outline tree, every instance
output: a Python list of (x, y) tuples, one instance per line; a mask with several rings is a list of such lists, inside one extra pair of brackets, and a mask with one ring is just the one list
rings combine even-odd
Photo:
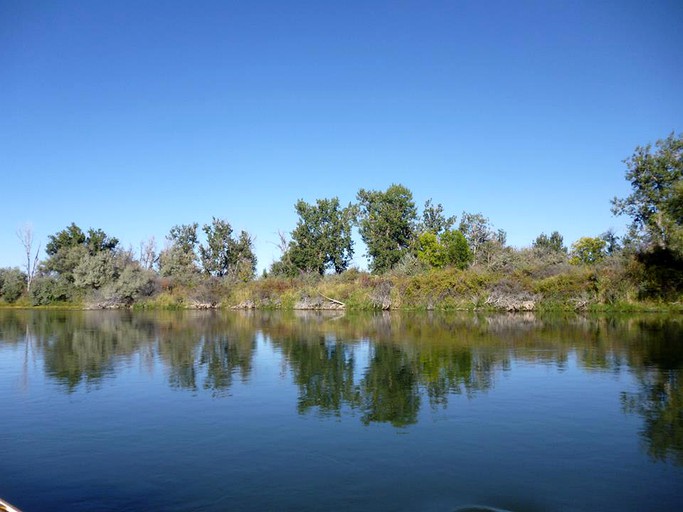
[(620, 245), (619, 238), (615, 233), (613, 229), (609, 228), (607, 231), (600, 235), (600, 238), (605, 241), (606, 246), (605, 248), (607, 255), (612, 255), (616, 253), (621, 249)]
[(190, 280), (198, 271), (196, 264), (197, 257), (195, 252), (195, 248), (198, 242), (197, 233), (198, 223), (173, 226), (166, 238), (170, 246), (161, 253), (159, 257), (159, 271), (162, 276), (178, 278), (182, 280)]
[(207, 224), (202, 227), (206, 235), (206, 244), (201, 244), (199, 248), (201, 263), (204, 270), (208, 274), (220, 277), (225, 276), (229, 271), (232, 264), (234, 263), (232, 251), (234, 242), (231, 236), (233, 231), (231, 226), (227, 221), (213, 217), (211, 225)]
[(446, 252), (444, 247), (440, 242), (436, 234), (431, 231), (426, 231), (418, 236), (417, 243), (417, 258), (421, 261), (432, 267), (439, 268), (443, 267), (446, 263)]
[(253, 279), (256, 271), (257, 262), (257, 258), (254, 252), (253, 245), (254, 239), (245, 231), (241, 231), (240, 235), (235, 244), (234, 252), (235, 256), (235, 263), (233, 275), (239, 280), (246, 281)]
[(339, 198), (335, 197), (331, 199), (318, 199), (315, 205), (308, 204), (302, 200), (297, 201), (295, 208), (299, 216), (299, 220), (296, 227), (292, 233), (292, 239), (289, 245), (289, 257), (293, 265), (302, 271), (309, 272), (316, 272), (322, 275), (329, 269), (339, 274), (346, 270), (352, 261), (353, 253), (353, 241), (351, 235), (353, 215), (353, 207), (340, 208)]
[(472, 259), (475, 264), (490, 260), (493, 255), (505, 246), (506, 238), (506, 233), (502, 230), (495, 231), (489, 220), (480, 213), (470, 214), (472, 213), (463, 212), (458, 230), (465, 236), (472, 254)]
[(26, 275), (18, 268), (0, 268), (0, 298), (4, 299), (6, 302), (13, 303), (22, 295), (26, 286)]
[(628, 197), (621, 199), (615, 197), (612, 201), (612, 212), (616, 215), (627, 215), (631, 217), (630, 236), (646, 249), (654, 249), (683, 251), (682, 241), (683, 220), (680, 215), (681, 196), (683, 187), (683, 135), (675, 137), (673, 133), (665, 139), (656, 141), (656, 149), (653, 153), (651, 144), (636, 147), (634, 154), (624, 162), (627, 166), (626, 179), (631, 182), (632, 192)]
[(253, 252), (253, 242), (248, 233), (243, 230), (237, 240), (232, 237), (233, 229), (227, 221), (213, 217), (211, 224), (204, 225), (203, 230), (206, 235), (206, 243), (199, 246), (200, 257), (203, 269), (208, 274), (218, 277), (230, 276), (245, 280), (251, 279), (254, 275), (256, 264), (256, 258)]
[(63, 230), (51, 236), (45, 250), (49, 257), (44, 263), (45, 270), (55, 273), (69, 284), (74, 282), (74, 269), (88, 256), (94, 256), (103, 252), (112, 252), (117, 249), (119, 240), (109, 236), (100, 229), (89, 229), (87, 235), (74, 222)]
[(400, 260), (402, 255), (408, 250), (415, 236), (415, 223), (417, 214), (411, 191), (404, 186), (393, 184), (385, 191), (368, 191), (361, 189), (356, 196), (359, 202), (359, 228), (361, 236), (368, 248), (368, 254), (371, 259), (370, 267), (373, 272), (380, 273), (387, 271)]
[(285, 232), (278, 230), (278, 235), (279, 241), (275, 244), (280, 251), (281, 255), (279, 260), (272, 263), (270, 269), (270, 273), (275, 276), (288, 277), (295, 277), (300, 274), (301, 271), (293, 264), (290, 252), (290, 242)]
[(607, 243), (602, 238), (596, 237), (583, 237), (572, 244), (572, 255), (570, 262), (573, 264), (581, 264), (592, 265), (604, 259), (605, 255), (605, 250)]
[(445, 217), (443, 207), (441, 204), (433, 205), (431, 198), (425, 202), (420, 229), (423, 232), (431, 232), (438, 235), (445, 231), (450, 229), (456, 222), (456, 216)]
[(46, 253), (50, 256), (54, 256), (61, 250), (83, 245), (86, 241), (86, 237), (81, 229), (73, 222), (63, 230), (54, 235), (50, 235), (48, 244), (46, 246)]
[(432, 267), (439, 268), (446, 266), (454, 266), (462, 270), (466, 268), (471, 261), (472, 257), (467, 241), (462, 233), (456, 230), (447, 230), (439, 236), (430, 231), (423, 233), (418, 237), (417, 244), (417, 253), (418, 259)]
[(534, 249), (545, 251), (549, 251), (561, 253), (567, 253), (567, 249), (563, 242), (563, 236), (557, 231), (553, 231), (550, 236), (546, 235), (545, 233), (541, 233), (535, 240), (532, 245)]
[(117, 238), (108, 236), (102, 229), (94, 229), (90, 228), (88, 232), (85, 243), (91, 256), (103, 252), (111, 252), (117, 249), (119, 242)]
[(156, 243), (155, 239), (153, 236), (144, 241), (140, 243), (140, 264), (142, 268), (148, 270), (152, 270), (159, 259), (157, 254)]
[(26, 263), (25, 267), (26, 273), (26, 281), (27, 293), (30, 293), (32, 282), (38, 270), (38, 260), (40, 249), (40, 244), (33, 255), (32, 251), (33, 245), (33, 232), (32, 227), (28, 224), (26, 224), (17, 231), (17, 235), (24, 249), (26, 258)]
[(109, 283), (117, 278), (120, 271), (117, 267), (114, 253), (109, 251), (104, 251), (92, 255), (87, 254), (74, 269), (74, 284), (77, 288), (86, 289), (98, 289)]
[(444, 247), (446, 264), (454, 266), (460, 270), (464, 270), (472, 262), (473, 256), (465, 237), (459, 230), (447, 230), (441, 235), (440, 240)]

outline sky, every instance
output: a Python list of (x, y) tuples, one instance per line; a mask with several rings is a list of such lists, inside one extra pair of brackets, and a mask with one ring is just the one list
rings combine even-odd
[[(507, 232), (509, 245), (527, 247), (542, 232), (560, 231), (568, 245), (582, 236), (596, 236), (610, 228), (623, 235), (629, 219), (610, 214), (610, 198), (629, 195), (625, 161), (638, 147), (683, 131), (683, 2), (673, 1), (322, 1), (38, 1), (0, 0), (0, 267), (22, 265), (25, 257), (15, 231), (28, 223), (44, 249), (49, 237), (74, 222), (82, 228), (100, 228), (137, 252), (140, 242), (154, 236), (160, 248), (171, 226), (222, 218), (253, 236), (261, 270), (279, 257), (278, 232), (291, 232), (296, 224), (295, 201), (335, 197), (350, 203), (360, 188), (382, 190), (397, 182), (409, 188), (420, 210), (427, 198), (443, 205), (447, 214), (481, 213)], [(365, 247), (356, 234), (354, 265), (366, 268)]]

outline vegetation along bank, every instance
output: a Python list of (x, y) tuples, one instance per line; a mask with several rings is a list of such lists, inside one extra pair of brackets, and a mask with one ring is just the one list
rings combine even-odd
[[(683, 135), (671, 135), (652, 146), (637, 147), (633, 155), (625, 161), (632, 194), (611, 200), (612, 212), (632, 219), (628, 233), (620, 238), (610, 231), (588, 234), (566, 248), (561, 233), (540, 234), (527, 248), (508, 247), (504, 230), (496, 229), (483, 214), (463, 212), (459, 218), (446, 215), (444, 206), (428, 200), (419, 211), (408, 188), (394, 183), (385, 190), (358, 190), (355, 203), (342, 205), (338, 198), (318, 199), (313, 205), (300, 200), (294, 205), (299, 219), (292, 233), (281, 235), (281, 257), (257, 278), (252, 236), (246, 232), (234, 233), (229, 221), (217, 218), (200, 227), (198, 223), (174, 226), (168, 231), (166, 248), (158, 250), (153, 238), (141, 244), (139, 252), (123, 249), (116, 238), (98, 229), (83, 229), (73, 223), (48, 238), (42, 261), (30, 228), (18, 232), (26, 257), (23, 267), (0, 268), (0, 305), (11, 307), (166, 308), (378, 309), (483, 309), (521, 311), (552, 309), (683, 309)], [(354, 252), (352, 233), (356, 228), (367, 247), (369, 272), (350, 267)]]

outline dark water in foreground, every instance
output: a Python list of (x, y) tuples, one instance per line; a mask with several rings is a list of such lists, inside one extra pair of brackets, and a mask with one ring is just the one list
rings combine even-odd
[(570, 317), (427, 315), (334, 316), (216, 312), (145, 313), (0, 311), (0, 495), (26, 511), (83, 511), (156, 510), (172, 511), (289, 510), (448, 511), (474, 504), (519, 511), (683, 510), (683, 319), (679, 317)]

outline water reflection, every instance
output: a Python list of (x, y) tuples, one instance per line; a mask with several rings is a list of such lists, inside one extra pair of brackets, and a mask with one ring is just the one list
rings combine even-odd
[(26, 364), (43, 364), (45, 375), (68, 393), (96, 389), (133, 360), (144, 366), (162, 365), (172, 388), (228, 397), (235, 381), (250, 382), (260, 339), (277, 354), (298, 390), (298, 413), (338, 417), (352, 411), (364, 424), (388, 423), (400, 428), (416, 423), (422, 406), (447, 407), (450, 397), (461, 393), (473, 398), (494, 388), (501, 373), (514, 371), (514, 364), (548, 365), (562, 372), (573, 357), (584, 372), (632, 372), (637, 383), (637, 391), (625, 390), (621, 397), (624, 413), (639, 415), (643, 421), (642, 436), (649, 454), (656, 460), (671, 460), (683, 465), (683, 330), (681, 317), (643, 316), (618, 317), (503, 315), (495, 316), (419, 314), (338, 315), (288, 313), (178, 312), (142, 313), (118, 312), (0, 311), (0, 346), (23, 346)]

